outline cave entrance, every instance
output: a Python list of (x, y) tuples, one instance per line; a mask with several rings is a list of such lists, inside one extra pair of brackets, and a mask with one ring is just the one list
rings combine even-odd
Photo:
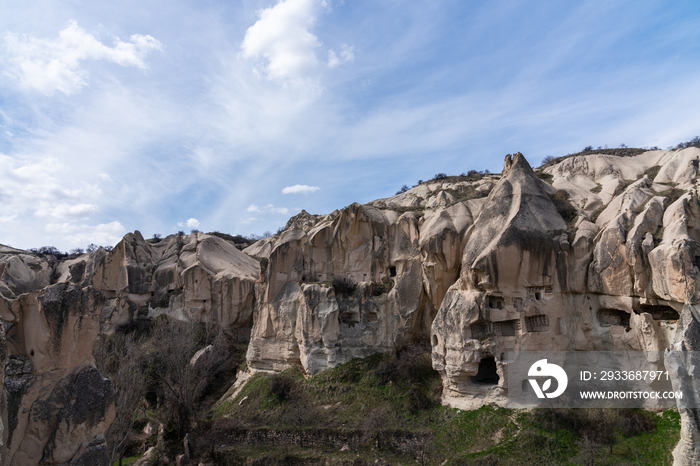
[(477, 374), (471, 378), (472, 383), (493, 385), (498, 384), (500, 378), (497, 372), (497, 367), (495, 359), (492, 355), (481, 357)]
[(653, 319), (656, 320), (673, 321), (679, 319), (679, 314), (676, 310), (669, 306), (665, 305), (656, 305), (642, 304), (640, 307), (642, 312), (651, 314)]

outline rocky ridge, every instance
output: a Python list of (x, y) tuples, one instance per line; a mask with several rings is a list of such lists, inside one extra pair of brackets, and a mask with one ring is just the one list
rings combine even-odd
[(52, 256), (42, 256), (6, 247), (0, 248), (0, 313), (3, 319), (0, 355), (4, 361), (3, 444), (0, 453), (3, 465), (61, 464), (96, 465), (108, 463), (104, 435), (114, 416), (113, 391), (110, 383), (95, 367), (93, 352), (101, 337), (117, 331), (127, 331), (141, 320), (165, 313), (184, 320), (219, 322), (246, 340), (251, 325), (257, 262), (239, 251), (235, 246), (216, 236), (195, 233), (188, 236), (173, 235), (158, 241), (145, 241), (138, 231), (127, 235), (110, 253), (101, 248), (93, 253), (58, 261)]
[[(128, 235), (110, 252), (103, 250), (62, 261), (6, 247), (0, 248), (0, 308), (6, 333), (5, 394), (2, 464), (80, 464), (81, 457), (100, 457), (104, 432), (111, 419), (110, 386), (95, 369), (92, 349), (99, 336), (126, 329), (163, 312), (182, 320), (219, 322), (242, 339), (248, 339), (248, 371), (280, 371), (297, 364), (308, 376), (356, 357), (392, 351), (412, 340), (431, 339), (433, 364), (443, 379), (443, 402), (463, 409), (505, 400), (505, 352), (532, 350), (695, 350), (700, 268), (700, 208), (697, 181), (700, 150), (694, 147), (673, 151), (648, 151), (629, 157), (599, 154), (570, 157), (535, 172), (521, 154), (506, 157), (503, 174), (443, 178), (426, 182), (395, 196), (361, 205), (355, 204), (322, 217), (303, 212), (290, 220), (284, 231), (240, 251), (222, 236), (196, 234), (145, 241), (138, 231)], [(700, 427), (694, 410), (682, 407), (683, 436), (674, 454), (677, 465), (695, 463), (699, 452)], [(103, 388), (94, 392), (89, 412), (69, 401), (82, 397), (86, 379)], [(670, 368), (692, 367), (692, 361), (668, 361)]]

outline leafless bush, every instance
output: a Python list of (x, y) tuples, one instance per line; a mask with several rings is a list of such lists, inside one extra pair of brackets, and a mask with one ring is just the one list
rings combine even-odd
[(130, 445), (132, 423), (139, 414), (145, 393), (145, 384), (142, 367), (144, 356), (134, 335), (116, 334), (108, 338), (103, 336), (98, 346), (95, 355), (98, 371), (110, 377), (115, 394), (116, 414), (115, 419), (108, 429), (106, 437), (111, 464), (118, 460), (120, 465), (125, 452)]
[(370, 442), (377, 445), (377, 449), (382, 450), (387, 444), (384, 431), (389, 423), (391, 417), (389, 411), (385, 408), (376, 408), (371, 410), (363, 425), (363, 442)]
[(415, 437), (409, 441), (408, 447), (410, 452), (415, 455), (418, 463), (422, 466), (428, 465), (435, 446), (431, 435), (421, 435)]
[(221, 329), (204, 328), (202, 336), (202, 329), (195, 324), (162, 317), (156, 320), (151, 336), (153, 343), (152, 363), (156, 368), (156, 373), (166, 404), (168, 414), (177, 420), (178, 436), (181, 440), (190, 431), (198, 402), (209, 382), (209, 378), (215, 373), (220, 359), (211, 355), (201, 357), (196, 364), (192, 364), (191, 360), (195, 353), (201, 349), (214, 332), (214, 340), (225, 338)]
[(294, 428), (297, 431), (299, 440), (299, 445), (303, 447), (303, 429), (314, 421), (315, 415), (315, 408), (304, 391), (298, 389), (293, 391), (290, 397), (290, 401), (291, 405), (286, 414), (286, 419)]

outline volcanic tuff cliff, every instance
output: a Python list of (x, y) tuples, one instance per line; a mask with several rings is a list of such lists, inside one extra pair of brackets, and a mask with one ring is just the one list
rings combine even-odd
[[(464, 408), (505, 399), (503, 352), (526, 350), (661, 350), (672, 347), (685, 351), (699, 348), (700, 252), (700, 207), (697, 181), (700, 149), (692, 148), (676, 151), (649, 151), (630, 157), (596, 154), (566, 158), (535, 173), (521, 154), (507, 157), (502, 175), (472, 175), (431, 180), (395, 196), (317, 216), (303, 212), (290, 220), (283, 232), (240, 251), (218, 236), (197, 234), (145, 241), (139, 233), (128, 234), (110, 253), (103, 249), (64, 262), (5, 247), (0, 250), (0, 311), (5, 322), (6, 342), (2, 464), (85, 464), (85, 458), (99, 458), (104, 447), (101, 436), (111, 419), (111, 385), (95, 370), (91, 347), (99, 336), (164, 312), (183, 320), (219, 322), (249, 341), (247, 358), (249, 371), (279, 371), (296, 364), (310, 375), (356, 357), (393, 350), (411, 340), (430, 338), (434, 368), (442, 375), (445, 403)], [(682, 438), (675, 452), (676, 464), (693, 464), (700, 456), (700, 428), (696, 411), (682, 407)], [(102, 388), (90, 391), (90, 410), (78, 406), (90, 381)], [(692, 366), (692, 360), (682, 358), (667, 362), (672, 371)]]
[(208, 235), (171, 236), (158, 242), (144, 240), (139, 231), (128, 235), (110, 252), (103, 250), (58, 262), (53, 256), (44, 257), (3, 246), (0, 250), (0, 310), (4, 323), (0, 337), (0, 358), (5, 359), (2, 423), (4, 427), (0, 452), (3, 465), (64, 464), (94, 466), (108, 463), (104, 435), (114, 416), (113, 390), (110, 382), (95, 369), (93, 350), (101, 335), (109, 335), (119, 328), (127, 328), (161, 313), (167, 313), (179, 319), (221, 322), (233, 332), (241, 330), (241, 338), (247, 338), (252, 321), (254, 283), (258, 269), (258, 263), (223, 239)]

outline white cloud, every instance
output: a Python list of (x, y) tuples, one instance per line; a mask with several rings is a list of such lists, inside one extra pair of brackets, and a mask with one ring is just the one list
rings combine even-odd
[(285, 207), (276, 207), (271, 204), (269, 204), (263, 207), (260, 207), (252, 203), (246, 210), (248, 212), (257, 212), (261, 213), (264, 212), (271, 213), (289, 215), (289, 209)]
[(126, 232), (124, 227), (118, 220), (113, 222), (94, 225), (82, 224), (77, 224), (68, 222), (64, 223), (50, 223), (43, 228), (52, 235), (60, 237), (66, 244), (85, 245), (92, 243), (105, 246), (117, 244)]
[(193, 228), (197, 228), (200, 226), (200, 222), (195, 218), (191, 218), (187, 220), (186, 225), (188, 227)]
[(36, 211), (35, 215), (39, 217), (51, 216), (56, 218), (77, 217), (85, 217), (97, 211), (97, 207), (95, 205), (82, 203), (74, 205), (63, 203), (51, 208), (46, 208), (46, 206)]
[(63, 175), (68, 176), (71, 168), (51, 157), (38, 161), (29, 160), (16, 157), (11, 157), (0, 154), (0, 197), (3, 201), (4, 213), (11, 215), (24, 214), (32, 211), (36, 217), (43, 217), (50, 216), (58, 218), (75, 217), (83, 217), (95, 212), (97, 209), (96, 204), (84, 201), (99, 197), (101, 190), (99, 186), (91, 183), (87, 180), (83, 180), (77, 188), (61, 179)]
[(247, 30), (241, 47), (244, 58), (263, 59), (266, 63), (263, 69), (266, 76), (271, 79), (299, 78), (305, 76), (307, 72), (317, 66), (318, 62), (315, 51), (321, 44), (316, 36), (308, 30), (314, 23), (320, 7), (324, 5), (324, 1), (316, 0), (282, 0), (274, 6), (260, 11), (260, 19)]
[(302, 185), (297, 184), (293, 186), (289, 186), (282, 189), (282, 194), (299, 194), (301, 193), (306, 194), (318, 191), (320, 188), (316, 186)]
[(127, 43), (117, 38), (113, 47), (108, 47), (77, 25), (76, 21), (70, 21), (56, 39), (41, 39), (7, 32), (4, 36), (4, 46), (0, 58), (0, 62), (4, 62), (5, 73), (18, 80), (22, 87), (39, 91), (47, 95), (60, 91), (68, 95), (75, 93), (87, 84), (87, 72), (80, 67), (80, 62), (86, 60), (106, 60), (124, 66), (134, 66), (142, 69), (146, 68), (145, 57), (152, 50), (161, 50), (162, 46), (160, 42), (149, 35), (132, 35)]
[(285, 207), (279, 207), (281, 208), (274, 207), (271, 203), (264, 207), (267, 211), (279, 214), (288, 215), (289, 213), (289, 209)]
[(333, 68), (345, 63), (354, 61), (354, 56), (353, 47), (343, 44), (342, 43), (340, 55), (339, 57), (332, 48), (328, 52), (328, 67)]

